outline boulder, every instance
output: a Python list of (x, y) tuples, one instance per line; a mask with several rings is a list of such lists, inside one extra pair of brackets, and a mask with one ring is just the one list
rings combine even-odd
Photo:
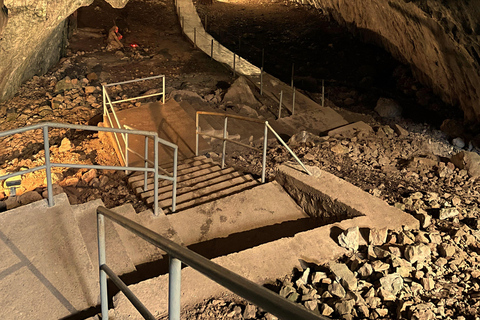
[(223, 102), (229, 104), (240, 104), (252, 106), (256, 106), (260, 105), (254, 94), (247, 81), (244, 77), (239, 77), (230, 87), (227, 91), (223, 99)]
[(357, 251), (359, 246), (360, 234), (358, 226), (354, 227), (353, 227), (346, 230), (338, 236), (338, 239), (339, 245), (345, 248), (355, 251)]
[(480, 155), (474, 152), (462, 151), (451, 157), (451, 162), (453, 162), (457, 168), (467, 170), (469, 177), (476, 178), (480, 176)]
[(306, 143), (317, 144), (323, 141), (320, 137), (314, 134), (307, 131), (302, 131), (294, 135), (289, 139), (287, 144), (291, 147), (293, 147), (297, 146), (302, 143)]
[(396, 118), (401, 117), (402, 113), (402, 109), (394, 100), (386, 98), (379, 98), (379, 99), (374, 110), (382, 117), (387, 118)]
[(343, 138), (349, 138), (354, 136), (358, 134), (368, 135), (374, 132), (371, 126), (362, 121), (357, 121), (357, 122), (346, 125), (329, 131), (327, 134), (331, 137), (335, 137), (337, 136)]

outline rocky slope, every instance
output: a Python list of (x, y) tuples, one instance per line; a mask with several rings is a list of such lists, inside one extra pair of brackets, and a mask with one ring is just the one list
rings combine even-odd
[(480, 110), (476, 103), (480, 96), (480, 9), (476, 1), (460, 1), (416, 0), (412, 1), (400, 0), (347, 1), (343, 0), (293, 0), (300, 3), (313, 5), (320, 10), (328, 12), (331, 16), (367, 41), (376, 43), (387, 49), (398, 59), (412, 66), (417, 78), (434, 89), (437, 94), (443, 97), (446, 102), (453, 104), (459, 104), (463, 111), (466, 120), (476, 122), (480, 121)]

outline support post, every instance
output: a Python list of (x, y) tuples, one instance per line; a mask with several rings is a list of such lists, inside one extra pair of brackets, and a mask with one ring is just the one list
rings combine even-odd
[(322, 107), (324, 107), (325, 96), (325, 92), (324, 79), (322, 79)]
[(294, 66), (295, 66), (293, 62), (292, 64), (291, 79), (291, 86), (293, 89), (294, 85)]
[(292, 115), (294, 115), (295, 111), (296, 90), (294, 86), (293, 88), (292, 97)]
[(213, 47), (214, 41), (212, 38), (211, 43), (211, 58), (213, 61)]
[(279, 109), (278, 118), (279, 120), (281, 117), (281, 112), (283, 100), (283, 90), (281, 90), (280, 95)]
[(166, 84), (165, 83), (165, 76), (162, 77), (163, 81), (162, 82), (163, 90), (162, 103), (165, 104), (165, 97), (166, 93), (165, 88)]
[(197, 111), (196, 116), (196, 136), (195, 151), (195, 155), (198, 156), (199, 150), (199, 129), (200, 131), (199, 124), (199, 115)]
[(44, 148), (45, 156), (46, 176), (47, 182), (48, 202), (48, 206), (50, 207), (54, 206), (53, 191), (52, 180), (51, 167), (50, 158), (49, 141), (48, 130), (48, 126), (44, 126), (43, 129)]
[(227, 137), (227, 133), (228, 117), (225, 117), (224, 122), (223, 140), (222, 153), (222, 162), (221, 167), (223, 170), (225, 166), (226, 150), (226, 146), (227, 140), (226, 142)]
[(154, 215), (157, 216), (159, 215), (158, 204), (158, 193), (159, 183), (158, 178), (159, 180), (158, 173), (158, 153), (159, 145), (158, 136), (155, 135), (154, 138)]
[(97, 214), (97, 231), (98, 243), (99, 273), (100, 291), (101, 309), (102, 319), (108, 320), (108, 305), (107, 276), (106, 271), (102, 270), (102, 266), (106, 263), (105, 240), (105, 225), (104, 218), (103, 214)]
[(263, 147), (262, 166), (262, 170), (261, 183), (265, 183), (266, 167), (266, 158), (268, 142), (268, 125), (267, 127), (268, 122), (269, 121), (265, 122), (264, 133), (264, 143)]
[(176, 210), (176, 204), (177, 184), (177, 176), (178, 156), (178, 147), (177, 147), (175, 148), (174, 149), (174, 163), (173, 172), (172, 191), (172, 212), (175, 212)]
[[(129, 151), (128, 153), (129, 145), (129, 136), (128, 132), (126, 133), (125, 134), (125, 166), (128, 167), (129, 165)], [(129, 173), (129, 171), (127, 170), (125, 170), (125, 174), (128, 175)]]
[[(145, 136), (145, 140), (144, 155), (144, 159), (145, 159), (144, 163), (144, 167), (147, 168), (148, 168), (148, 136)], [(145, 193), (147, 191), (147, 187), (148, 173), (146, 170), (144, 173), (144, 189)]]
[(168, 306), (169, 320), (180, 320), (180, 308), (181, 286), (181, 261), (174, 257), (170, 257), (169, 272), (169, 297)]

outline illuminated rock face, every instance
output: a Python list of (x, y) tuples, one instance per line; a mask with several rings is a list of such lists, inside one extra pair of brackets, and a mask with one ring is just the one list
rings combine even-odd
[[(68, 17), (81, 7), (90, 5), (94, 0), (65, 0), (61, 1), (39, 0), (3, 0), (2, 2), (8, 10), (8, 22), (2, 31), (0, 38), (0, 101), (12, 97), (22, 82), (36, 74), (40, 75), (44, 73), (59, 60), (67, 43)], [(114, 8), (122, 8), (129, 0), (107, 0)]]
[(395, 57), (401, 61), (411, 65), (416, 76), (420, 81), (429, 86), (447, 102), (461, 107), (464, 112), (466, 121), (480, 122), (480, 7), (477, 1), (400, 0), (293, 0), (305, 4), (309, 4), (330, 14), (339, 22), (368, 41), (377, 43), (386, 49)]

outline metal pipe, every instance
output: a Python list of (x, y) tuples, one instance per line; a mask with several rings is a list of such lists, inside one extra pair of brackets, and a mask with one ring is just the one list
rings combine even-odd
[(266, 121), (266, 125), (270, 130), (276, 137), (280, 142), (289, 152), (294, 158), (302, 167), (306, 172), (308, 175), (312, 175), (312, 174), (304, 165), (301, 161), (296, 155), (290, 148), (269, 124)]
[(265, 122), (264, 131), (264, 142), (263, 147), (262, 166), (262, 172), (261, 183), (265, 183), (266, 167), (266, 158), (268, 142), (268, 125), (267, 127), (268, 121)]
[[(141, 302), (135, 295), (121, 279), (105, 264), (101, 265), (101, 270), (105, 272), (109, 276), (111, 280), (124, 294), (139, 312), (143, 317), (144, 319), (151, 320), (156, 320), (157, 318), (153, 316), (150, 312)], [(103, 316), (102, 319), (103, 320)]]
[(115, 83), (112, 83), (104, 85), (105, 87), (109, 87), (119, 85), (131, 83), (136, 82), (145, 81), (154, 79), (162, 77), (165, 77), (165, 75), (155, 75), (157, 76), (145, 77), (145, 78), (129, 80)]
[(197, 111), (197, 114), (206, 115), (220, 116), (225, 117), (252, 122), (264, 124), (265, 122), (264, 120), (260, 120), (255, 118), (251, 118), (232, 114), (222, 113), (217, 112), (201, 111)]
[(292, 63), (292, 67), (291, 78), (291, 86), (293, 89), (294, 85), (294, 63)]
[(278, 119), (282, 118), (281, 117), (281, 113), (283, 98), (283, 90), (281, 90), (280, 95), (279, 108)]
[(325, 95), (324, 79), (322, 79), (322, 107), (324, 107)]
[(197, 110), (196, 115), (196, 134), (195, 155), (198, 156), (199, 150), (199, 134), (200, 130), (199, 125), (199, 113)]
[[(128, 151), (129, 147), (129, 137), (128, 133), (125, 133), (125, 166), (128, 167), (129, 165), (129, 155)], [(127, 170), (125, 170), (125, 174), (128, 175), (129, 173), (129, 171)]]
[(166, 91), (165, 93), (166, 79), (164, 75), (163, 77), (163, 82), (162, 80), (163, 89), (162, 87), (163, 94), (162, 99), (162, 103), (165, 104), (165, 99)]
[(296, 90), (294, 86), (293, 88), (292, 97), (292, 115), (294, 115), (295, 111)]
[(181, 261), (174, 257), (170, 256), (169, 271), (169, 295), (168, 306), (169, 320), (180, 320), (180, 309), (181, 287)]
[[(147, 170), (148, 168), (149, 163), (148, 160), (148, 136), (145, 136), (145, 140), (144, 155), (145, 157), (144, 166)], [(144, 173), (144, 191), (147, 191), (147, 179), (148, 175), (146, 170)]]
[(211, 39), (211, 59), (213, 59), (213, 47), (214, 41), (215, 40)]
[(224, 129), (223, 133), (222, 152), (222, 159), (221, 168), (224, 169), (225, 165), (226, 150), (227, 134), (228, 117), (225, 117), (224, 120)]
[(158, 167), (158, 148), (159, 150), (158, 141), (158, 137), (155, 137), (154, 140), (154, 214), (155, 216), (159, 216), (158, 203), (158, 193), (159, 183), (158, 178), (159, 180)]
[(178, 156), (178, 148), (175, 148), (174, 151), (174, 161), (172, 187), (172, 212), (175, 212), (176, 210), (176, 204), (177, 184), (177, 176)]
[(107, 276), (104, 270), (102, 270), (102, 265), (106, 264), (106, 246), (105, 248), (106, 241), (105, 222), (104, 215), (97, 211), (97, 228), (98, 250), (99, 276), (100, 292), (101, 307), (102, 319), (108, 320), (108, 299), (107, 280)]
[(162, 93), (155, 93), (151, 94), (142, 96), (138, 96), (133, 98), (129, 98), (120, 100), (118, 100), (111, 102), (112, 105), (124, 102), (128, 102), (129, 101), (143, 99), (156, 96), (162, 95)]
[(48, 206), (50, 207), (54, 206), (53, 191), (52, 181), (51, 168), (50, 158), (49, 141), (48, 130), (48, 126), (44, 126), (43, 129), (44, 148), (45, 154), (45, 167), (47, 183), (48, 201)]

